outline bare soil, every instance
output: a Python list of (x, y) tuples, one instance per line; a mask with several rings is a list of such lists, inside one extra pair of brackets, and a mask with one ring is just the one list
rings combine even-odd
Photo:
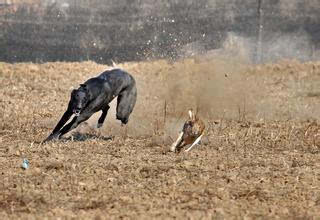
[[(293, 60), (282, 61), (278, 63), (253, 66), (233, 59), (195, 57), (170, 63), (164, 60), (118, 64), (134, 76), (138, 84), (138, 101), (128, 125), (123, 128), (115, 118), (114, 102), (103, 127), (99, 130), (95, 128), (100, 113), (59, 141), (42, 144), (66, 109), (71, 90), (87, 79), (111, 67), (90, 62), (72, 63), (46, 63), (42, 64), (24, 63), (16, 64), (0, 63), (0, 219), (121, 219), (315, 219), (320, 218), (320, 127), (319, 123), (320, 71), (320, 62), (301, 63)], [(187, 117), (188, 108), (198, 109), (199, 115), (206, 123), (206, 138), (190, 152), (177, 154), (168, 152), (169, 147)], [(30, 168), (24, 171), (21, 167), (24, 157), (30, 161)]]

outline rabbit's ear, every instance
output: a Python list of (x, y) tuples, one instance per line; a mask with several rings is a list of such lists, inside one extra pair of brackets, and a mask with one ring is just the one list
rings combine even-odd
[(199, 106), (196, 107), (195, 117), (196, 119), (199, 112)]
[(194, 114), (191, 108), (188, 113), (189, 113), (189, 116), (190, 120), (194, 120)]

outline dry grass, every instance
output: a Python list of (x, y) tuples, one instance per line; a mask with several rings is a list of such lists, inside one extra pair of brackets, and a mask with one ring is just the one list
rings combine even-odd
[[(139, 101), (127, 128), (121, 128), (112, 110), (102, 130), (98, 131), (92, 128), (96, 121), (96, 117), (79, 128), (73, 135), (56, 142), (41, 144), (65, 110), (71, 88), (109, 67), (89, 62), (79, 63), (13, 64), (0, 63), (0, 180), (0, 219), (41, 219), (47, 218), (108, 219), (131, 218), (137, 219), (164, 218), (193, 219), (316, 219), (320, 217), (320, 125), (316, 119), (319, 115), (318, 96), (307, 96), (317, 93), (317, 80), (320, 76), (319, 63), (299, 63), (291, 61), (254, 67), (217, 60), (198, 61), (189, 59), (172, 64), (162, 61), (144, 63), (130, 63), (119, 65), (136, 76), (139, 92)], [(207, 140), (188, 153), (175, 154), (167, 151), (187, 113), (185, 108), (200, 105), (202, 118), (207, 122)], [(30, 168), (26, 170), (20, 169), (24, 157), (30, 161)], [(221, 120), (217, 126), (212, 122), (217, 119)], [(167, 105), (164, 119), (164, 101)], [(170, 96), (174, 91), (177, 98)]]

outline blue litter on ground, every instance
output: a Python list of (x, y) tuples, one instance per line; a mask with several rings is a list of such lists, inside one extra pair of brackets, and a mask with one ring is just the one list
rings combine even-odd
[(29, 167), (29, 161), (26, 159), (24, 159), (22, 165), (23, 170), (24, 169), (28, 169)]

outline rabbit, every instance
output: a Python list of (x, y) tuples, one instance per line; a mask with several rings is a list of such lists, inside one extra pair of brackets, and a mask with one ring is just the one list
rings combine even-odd
[(183, 128), (179, 135), (179, 136), (175, 142), (171, 145), (170, 151), (179, 153), (184, 146), (191, 144), (191, 146), (184, 151), (187, 152), (191, 150), (201, 139), (204, 133), (205, 129), (205, 125), (203, 121), (196, 116), (198, 115), (195, 115), (191, 108), (188, 112), (189, 114), (189, 120), (187, 120), (184, 124)]

